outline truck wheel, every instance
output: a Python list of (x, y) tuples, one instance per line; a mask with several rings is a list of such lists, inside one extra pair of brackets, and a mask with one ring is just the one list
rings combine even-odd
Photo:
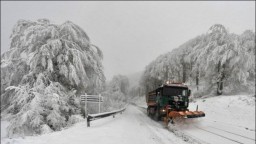
[(157, 111), (154, 116), (154, 120), (157, 121), (161, 120), (160, 119), (159, 112)]
[(147, 115), (150, 116), (150, 112), (148, 107), (147, 110)]

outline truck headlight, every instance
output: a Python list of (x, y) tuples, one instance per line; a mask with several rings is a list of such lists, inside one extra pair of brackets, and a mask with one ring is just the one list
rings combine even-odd
[(173, 98), (175, 102), (179, 101), (179, 97), (175, 96)]

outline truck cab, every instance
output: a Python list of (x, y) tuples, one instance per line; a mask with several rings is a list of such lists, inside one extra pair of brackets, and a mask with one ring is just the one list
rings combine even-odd
[(147, 111), (148, 115), (154, 117), (154, 119), (158, 120), (165, 115), (166, 115), (166, 106), (168, 106), (171, 112), (172, 110), (179, 111), (186, 111), (189, 105), (189, 101), (190, 91), (187, 86), (181, 83), (173, 83), (171, 84), (165, 84), (150, 92), (148, 94), (146, 97), (146, 99), (148, 107)]

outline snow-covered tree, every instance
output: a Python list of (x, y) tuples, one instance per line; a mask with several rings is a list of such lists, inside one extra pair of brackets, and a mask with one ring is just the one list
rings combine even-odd
[[(210, 87), (208, 87), (212, 89), (216, 82), (217, 84), (217, 93), (218, 95), (222, 94), (223, 86), (223, 81), (225, 77), (225, 67), (226, 63), (223, 61), (223, 57), (224, 53), (230, 46), (228, 33), (224, 26), (219, 24), (215, 24), (209, 29), (208, 33), (209, 41), (207, 45), (200, 52), (200, 56), (198, 59), (197, 63), (200, 63), (200, 64), (201, 70), (207, 72), (204, 74), (208, 76), (205, 79), (207, 83)], [(203, 63), (200, 62), (205, 62)]]
[(107, 85), (106, 89), (102, 94), (104, 97), (104, 102), (103, 104), (106, 109), (104, 110), (108, 111), (118, 109), (123, 107), (127, 102), (127, 96), (129, 88), (129, 81), (127, 77), (122, 75), (115, 75), (112, 79)]
[(79, 95), (86, 93), (98, 93), (102, 91), (105, 81), (105, 77), (103, 71), (102, 61), (103, 55), (100, 49), (91, 43), (89, 38), (82, 28), (73, 23), (68, 21), (60, 25), (51, 24), (49, 20), (45, 19), (41, 19), (37, 21), (19, 20), (12, 30), (11, 38), (10, 50), (2, 55), (1, 64), (1, 98), (4, 106), (4, 113), (12, 113), (11, 123), (9, 130), (9, 135), (17, 133), (41, 133), (41, 128), (47, 125), (54, 130), (59, 130), (66, 125), (67, 120), (72, 114), (79, 113)]
[(172, 80), (178, 82), (183, 82), (187, 83), (191, 86), (195, 85), (198, 91), (195, 95), (210, 94), (215, 94), (219, 95), (223, 93), (233, 93), (241, 91), (248, 92), (254, 92), (255, 76), (255, 33), (249, 30), (245, 31), (242, 35), (230, 34), (222, 24), (216, 24), (211, 27), (207, 33), (196, 37), (183, 44), (170, 52), (160, 56), (153, 61), (145, 68), (144, 73), (141, 78), (140, 84), (145, 88), (145, 92), (149, 92), (168, 80)]

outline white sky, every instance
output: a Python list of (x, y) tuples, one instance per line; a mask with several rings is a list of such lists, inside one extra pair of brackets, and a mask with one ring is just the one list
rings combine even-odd
[(198, 1), (191, 1), (193, 2), (183, 1), (179, 2), (175, 1), (147, 1), (121, 1), (117, 2), (97, 1), (85, 1), (69, 2), (65, 1), (45, 2), (24, 2), (12, 1), (14, 2), (1, 1), (1, 53), (8, 51), (10, 41), (9, 37), (13, 26), (19, 19), (36, 20), (40, 18), (47, 18), (53, 23), (60, 24), (69, 20), (82, 27), (89, 36), (93, 44), (97, 45), (103, 52), (104, 56), (103, 63), (107, 80), (111, 79), (114, 74), (129, 74), (141, 71), (153, 60), (158, 56), (172, 50), (190, 39), (207, 31), (213, 24), (219, 23), (224, 25), (229, 31), (240, 35), (244, 30), (249, 29), (255, 31), (255, 1), (249, 1), (245, 2), (237, 1), (231, 1), (227, 2), (215, 1), (206, 2)]

